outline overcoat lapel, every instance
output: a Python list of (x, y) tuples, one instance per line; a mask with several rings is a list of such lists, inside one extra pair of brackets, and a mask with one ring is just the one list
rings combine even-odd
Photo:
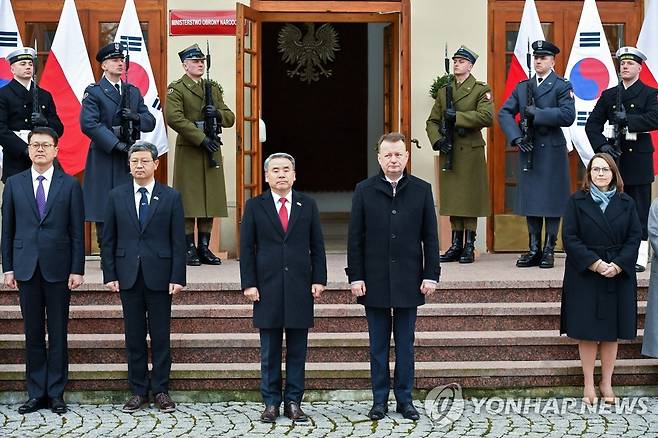
[(261, 194), (259, 198), (261, 207), (269, 218), (273, 226), (282, 237), (285, 235), (275, 207), (272, 195), (270, 190), (268, 190), (262, 194)]
[(605, 215), (591, 197), (590, 193), (581, 193), (579, 197), (580, 201), (579, 204), (584, 213), (588, 215), (610, 239), (614, 241), (614, 237), (615, 235), (610, 225), (610, 221), (615, 217), (618, 216), (617, 210), (621, 210), (620, 201), (618, 196), (613, 197), (610, 203), (606, 209)]
[(538, 87), (536, 84), (536, 78), (534, 84), (536, 86), (535, 91), (535, 95), (534, 96), (536, 100), (538, 98), (551, 91), (557, 80), (555, 72), (551, 72), (542, 82)]
[(193, 93), (195, 95), (203, 100), (204, 98), (204, 91), (202, 85), (201, 86), (202, 80), (198, 83), (194, 82), (190, 77), (186, 75), (184, 76), (183, 77), (183, 83), (189, 91)]
[(121, 101), (121, 96), (114, 86), (108, 81), (106, 77), (103, 77), (100, 83), (101, 88), (105, 94), (107, 96), (119, 106)]
[(470, 94), (475, 84), (476, 80), (474, 76), (471, 75), (457, 88), (454, 81), (453, 86), (455, 87), (453, 95), (453, 99), (454, 103), (455, 103), (462, 99)]
[(286, 238), (289, 236), (301, 213), (303, 207), (303, 203), (300, 198), (297, 192), (293, 190), (292, 194), (292, 198), (290, 214), (290, 218), (286, 234)]

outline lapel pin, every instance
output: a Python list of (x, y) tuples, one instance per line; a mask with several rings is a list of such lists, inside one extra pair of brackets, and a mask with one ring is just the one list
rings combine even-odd
[(155, 201), (159, 200), (159, 197), (158, 196), (153, 196), (153, 200), (157, 200)]
[(297, 205), (301, 207), (303, 205), (299, 202), (296, 202)]

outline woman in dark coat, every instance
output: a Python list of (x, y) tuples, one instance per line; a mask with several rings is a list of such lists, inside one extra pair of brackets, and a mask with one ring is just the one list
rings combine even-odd
[(604, 401), (614, 403), (615, 398), (611, 381), (617, 353), (618, 339), (635, 339), (637, 329), (637, 307), (635, 261), (641, 237), (641, 227), (633, 200), (623, 192), (623, 182), (616, 165), (610, 154), (594, 154), (587, 167), (587, 177), (582, 188), (570, 197), (563, 220), (562, 235), (564, 249), (567, 255), (562, 292), (561, 327), (560, 331), (579, 341), (579, 351), (584, 378), (584, 402), (592, 404), (598, 401), (594, 384), (594, 367), (598, 349), (602, 366), (602, 376), (599, 386)]

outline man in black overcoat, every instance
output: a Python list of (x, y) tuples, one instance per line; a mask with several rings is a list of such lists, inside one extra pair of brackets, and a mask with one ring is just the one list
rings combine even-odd
[(307, 347), (308, 329), (313, 326), (313, 310), (314, 298), (319, 298), (327, 282), (326, 256), (317, 205), (313, 199), (292, 189), (295, 178), (295, 159), (287, 153), (276, 153), (269, 156), (264, 163), (265, 177), (270, 187), (266, 192), (247, 201), (240, 229), (240, 264), (241, 284), (245, 294), (253, 303), (253, 324), (260, 331), (261, 351), (261, 393), (266, 406), (260, 418), (262, 422), (274, 423), (279, 414), (279, 409), (282, 399), (282, 384), (281, 361), (283, 331), (286, 339), (286, 384), (283, 392), (284, 414), (293, 421), (308, 421), (300, 405), (304, 390), (304, 375)]
[[(62, 414), (68, 411), (62, 396), (68, 379), (67, 331), (71, 290), (82, 284), (84, 271), (84, 209), (81, 189), (78, 181), (53, 165), (57, 154), (58, 135), (49, 127), (37, 127), (27, 137), (32, 164), (30, 168), (7, 179), (2, 198), (2, 261), (5, 286), (19, 290), (20, 304), (25, 330), (26, 375), (28, 400), (17, 409), (22, 414), (33, 412), (48, 405), (54, 413)], [(46, 315), (48, 339), (46, 348)]]
[(381, 172), (357, 184), (353, 197), (348, 236), (348, 265), (346, 269), (352, 292), (365, 307), (369, 333), (373, 405), (368, 415), (372, 420), (380, 420), (386, 415), (390, 385), (389, 356), (391, 329), (394, 334), (396, 360), (395, 364), (394, 389), (398, 412), (408, 419), (419, 420), (419, 415), (412, 402), (412, 392), (414, 381), (414, 351), (413, 347), (417, 307), (425, 303), (425, 296), (434, 292), (440, 275), (437, 218), (430, 184), (407, 173), (405, 169), (409, 156), (403, 134), (393, 132), (382, 136), (378, 143), (378, 156)]
[[(648, 259), (648, 219), (651, 200), (651, 185), (654, 179), (653, 153), (654, 149), (649, 131), (658, 129), (658, 89), (647, 86), (639, 78), (646, 56), (635, 47), (622, 47), (615, 53), (620, 63), (620, 72), (623, 88), (621, 92), (621, 108), (616, 108), (618, 85), (604, 91), (595, 106), (587, 121), (585, 129), (594, 153), (603, 152), (611, 154), (617, 160), (624, 185), (625, 193), (634, 199), (642, 229), (642, 240), (638, 253), (635, 271), (640, 272), (645, 270)], [(622, 129), (620, 136), (620, 149), (615, 149), (615, 135), (611, 127), (617, 123)]]

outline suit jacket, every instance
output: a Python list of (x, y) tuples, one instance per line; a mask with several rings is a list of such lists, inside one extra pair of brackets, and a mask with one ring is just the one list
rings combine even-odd
[(438, 281), (440, 276), (438, 227), (431, 185), (416, 177), (406, 174), (399, 182), (394, 197), (391, 186), (384, 178), (384, 173), (380, 173), (357, 184), (353, 198), (348, 236), (347, 273), (350, 282), (361, 280), (365, 282), (367, 289), (365, 296), (359, 297), (358, 302), (366, 306), (385, 308), (403, 308), (414, 307), (424, 304), (425, 299), (419, 288), (424, 279)]
[(270, 189), (259, 196), (247, 201), (240, 229), (240, 271), (242, 288), (258, 287), (260, 300), (254, 303), (253, 318), (254, 326), (258, 328), (308, 328), (313, 326), (313, 298), (311, 292), (311, 284), (327, 284), (326, 257), (318, 209), (313, 199), (299, 192), (293, 190), (288, 229), (284, 233)]
[[(533, 170), (524, 173), (521, 168), (527, 157), (527, 153), (519, 153), (519, 161), (516, 173), (518, 180), (514, 210), (517, 215), (530, 216), (561, 217), (567, 201), (571, 193), (569, 167), (565, 138), (560, 127), (571, 126), (575, 118), (575, 103), (571, 85), (569, 81), (551, 72), (538, 87), (534, 76), (530, 79), (536, 110), (533, 124), (534, 128)], [(524, 114), (527, 101), (527, 81), (520, 81), (499, 112), (499, 121), (509, 143), (522, 136), (521, 130), (515, 118), (516, 114)]]
[[(563, 245), (567, 256), (565, 266), (562, 296), (561, 331), (576, 339), (608, 341), (615, 341), (619, 338), (632, 339), (636, 336), (637, 320), (637, 287), (635, 266), (641, 235), (640, 223), (633, 199), (624, 193), (615, 193), (604, 213), (593, 200), (589, 192), (579, 190), (571, 196), (565, 210), (562, 228)], [(622, 270), (621, 274), (609, 279), (587, 268), (599, 259), (617, 264)]]
[(17, 281), (26, 281), (31, 279), (38, 264), (44, 279), (49, 282), (67, 281), (70, 274), (84, 274), (84, 210), (81, 187), (76, 179), (55, 168), (47, 199), (44, 218), (40, 219), (37, 209), (30, 169), (13, 176), (7, 180), (3, 193), (2, 216), (2, 262), (4, 272), (13, 271)]
[[(104, 76), (99, 82), (89, 85), (85, 91), (80, 116), (80, 125), (83, 133), (91, 139), (90, 147), (87, 156), (83, 186), (83, 190), (86, 209), (86, 221), (102, 221), (108, 193), (114, 187), (132, 182), (129, 170), (126, 153), (116, 149), (119, 140), (112, 130), (112, 126), (119, 126), (121, 122), (121, 95)], [(140, 132), (151, 132), (155, 127), (155, 119), (143, 102), (139, 89), (128, 83), (130, 108), (133, 113), (138, 114), (140, 119), (138, 124)]]
[(186, 264), (184, 219), (180, 194), (172, 188), (156, 182), (151, 197), (145, 227), (141, 229), (138, 219), (132, 182), (113, 189), (109, 194), (105, 216), (101, 248), (104, 282), (118, 281), (122, 290), (131, 289), (135, 283), (140, 266), (147, 287), (152, 290), (167, 291), (170, 283), (186, 285)]
[[(32, 88), (28, 90), (13, 78), (9, 83), (0, 89), (0, 144), (3, 148), (3, 169), (2, 182), (11, 176), (30, 168), (32, 164), (26, 151), (27, 147), (26, 142), (16, 135), (13, 131), (32, 130), (31, 118), (33, 101)], [(61, 137), (63, 133), (63, 125), (57, 114), (55, 105), (51, 93), (37, 86), (40, 110), (46, 119), (50, 127)], [(34, 87), (33, 81), (30, 87)]]
[[(646, 132), (658, 129), (658, 90), (648, 86), (638, 80), (627, 89), (622, 90), (622, 103), (627, 114), (629, 132), (638, 133), (636, 141), (627, 140), (622, 136), (621, 148), (622, 154), (619, 161), (620, 172), (626, 185), (636, 185), (649, 184), (654, 181), (653, 154), (653, 146), (651, 136)], [(604, 124), (611, 119), (616, 109), (617, 86), (604, 91), (588, 118), (585, 129), (589, 140), (595, 152), (599, 151), (602, 146), (612, 142), (603, 135)]]

